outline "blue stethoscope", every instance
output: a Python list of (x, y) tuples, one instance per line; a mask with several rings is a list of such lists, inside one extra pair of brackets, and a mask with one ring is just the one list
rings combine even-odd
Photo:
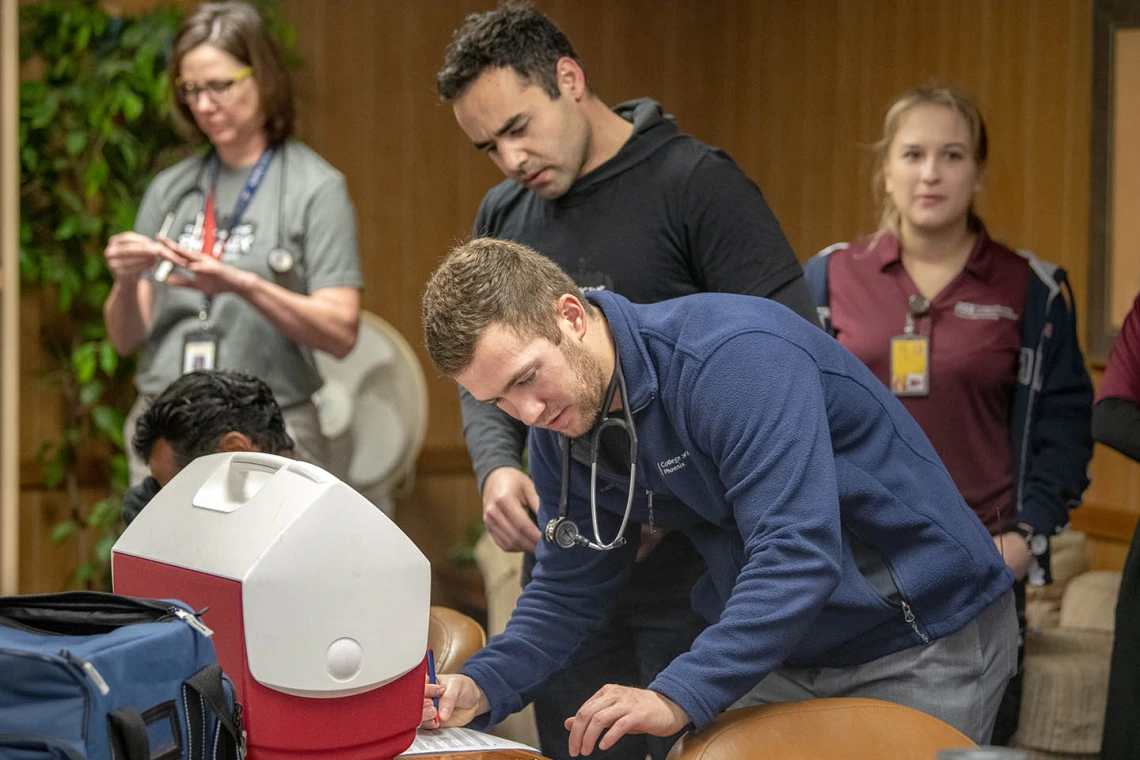
[[(558, 517), (549, 521), (544, 532), (545, 540), (563, 549), (581, 546), (600, 551), (617, 549), (626, 543), (624, 535), (631, 511), (636, 486), (637, 436), (630, 410), (629, 397), (620, 361), (615, 348), (615, 369), (603, 401), (602, 420), (593, 428), (591, 444), (590, 508), (594, 542), (580, 534), (578, 526), (568, 516), (569, 488), (571, 465), (571, 439), (564, 436), (561, 491)], [(628, 496), (622, 521), (615, 538), (609, 543), (602, 542), (598, 523), (596, 497), (598, 456), (601, 435), (609, 427), (621, 428), (626, 433), (630, 446), (629, 451), (630, 467)], [(622, 417), (608, 417), (616, 393), (620, 393)]]
[[(271, 270), (278, 274), (286, 274), (294, 268), (295, 258), (283, 245), (284, 193), (284, 183), (286, 171), (286, 151), (283, 146), (279, 149), (269, 149), (281, 154), (281, 170), (278, 176), (276, 208), (276, 236), (275, 243), (268, 255), (268, 263)], [(196, 174), (194, 183), (175, 200), (165, 217), (158, 234), (161, 237), (167, 237), (179, 211), (190, 197), (197, 196), (199, 204), (205, 207), (206, 193), (202, 179), (208, 171), (211, 178), (207, 184), (211, 186), (218, 170), (218, 158), (216, 152), (211, 149), (204, 159)], [(173, 269), (173, 264), (166, 259), (156, 265), (154, 279), (158, 282), (165, 282)], [(205, 218), (204, 207), (196, 216), (192, 237), (197, 238), (201, 236)], [(241, 214), (231, 214), (231, 228), (236, 221), (235, 217)], [(269, 161), (275, 153), (269, 153)], [(249, 183), (242, 193), (249, 189)], [(265, 169), (269, 168), (267, 160)]]

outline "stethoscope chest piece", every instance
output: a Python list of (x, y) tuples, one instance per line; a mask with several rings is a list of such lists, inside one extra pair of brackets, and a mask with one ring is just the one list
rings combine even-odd
[[(601, 551), (617, 549), (627, 543), (624, 535), (630, 516), (636, 487), (637, 436), (630, 408), (630, 400), (616, 346), (614, 352), (614, 372), (603, 399), (601, 419), (590, 433), (590, 511), (594, 540), (589, 540), (569, 517), (569, 483), (571, 471), (571, 439), (563, 437), (561, 489), (558, 518), (550, 520), (543, 531), (544, 539), (565, 550), (578, 545)], [(625, 431), (629, 441), (629, 486), (622, 521), (613, 540), (607, 543), (603, 541), (599, 530), (597, 502), (597, 477), (600, 439), (602, 432), (610, 427), (616, 427)], [(619, 394), (622, 417), (616, 418), (606, 417), (613, 404), (615, 393)]]
[(268, 264), (271, 270), (278, 274), (285, 274), (293, 270), (295, 262), (293, 254), (283, 248), (278, 247), (271, 250), (268, 255)]
[(569, 549), (580, 543), (578, 526), (567, 517), (559, 517), (548, 522), (544, 532), (545, 539), (563, 549)]

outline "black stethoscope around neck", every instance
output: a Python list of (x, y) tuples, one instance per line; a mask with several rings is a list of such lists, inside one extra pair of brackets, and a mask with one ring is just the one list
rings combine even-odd
[[(203, 232), (207, 188), (202, 183), (207, 173), (216, 178), (220, 160), (215, 149), (211, 149), (205, 156), (195, 176), (194, 183), (181, 194), (170, 206), (158, 233), (158, 237), (168, 237), (179, 211), (191, 197), (197, 196), (202, 209), (196, 215), (192, 237), (199, 240)], [(295, 256), (284, 247), (284, 187), (286, 171), (286, 152), (285, 145), (279, 145), (275, 150), (280, 156), (281, 165), (277, 180), (276, 217), (276, 233), (274, 245), (268, 256), (268, 263), (271, 270), (278, 274), (283, 275), (291, 271), (295, 264)], [(173, 264), (163, 259), (155, 268), (154, 280), (158, 282), (164, 282), (173, 270)], [(213, 185), (213, 178), (208, 184)]]
[[(568, 513), (572, 439), (564, 436), (561, 489), (558, 518), (548, 521), (543, 535), (547, 541), (563, 549), (581, 546), (600, 551), (607, 551), (619, 548), (627, 542), (624, 536), (629, 519), (636, 486), (635, 482), (637, 455), (637, 436), (631, 413), (628, 393), (620, 361), (615, 348), (615, 369), (603, 400), (600, 422), (594, 426), (591, 435), (590, 511), (594, 540), (590, 540), (581, 534), (577, 524), (569, 518)], [(609, 427), (623, 429), (628, 438), (630, 467), (627, 500), (621, 524), (614, 539), (606, 544), (601, 537), (597, 517), (597, 472), (601, 435)], [(608, 417), (615, 393), (619, 393), (622, 417)]]

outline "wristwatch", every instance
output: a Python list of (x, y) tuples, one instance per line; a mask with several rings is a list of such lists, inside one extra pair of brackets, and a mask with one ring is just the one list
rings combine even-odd
[(1032, 526), (1026, 523), (1019, 523), (1013, 529), (1024, 538), (1027, 544), (1030, 554), (1036, 557), (1042, 556), (1047, 552), (1049, 544), (1047, 535), (1037, 533)]

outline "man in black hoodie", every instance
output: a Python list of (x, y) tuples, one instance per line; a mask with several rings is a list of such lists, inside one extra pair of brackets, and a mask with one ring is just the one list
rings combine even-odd
[[(645, 97), (610, 108), (588, 87), (583, 67), (571, 44), (552, 21), (524, 2), (469, 16), (450, 43), (436, 81), (441, 98), (451, 103), (459, 125), (478, 149), (485, 151), (508, 179), (485, 194), (472, 234), (524, 242), (559, 264), (585, 290), (610, 289), (636, 302), (654, 302), (702, 291), (730, 292), (773, 298), (814, 323), (815, 310), (793, 252), (758, 187), (724, 153), (682, 133), (656, 102)], [(706, 568), (691, 544), (678, 533), (646, 532), (630, 584), (615, 598), (609, 622), (578, 654), (573, 665), (534, 703), (543, 753), (556, 760), (568, 757), (566, 720), (606, 682), (645, 687), (665, 665), (688, 648), (705, 624), (690, 608), (689, 593)], [(464, 431), (482, 497), (484, 522), (491, 537), (502, 550), (533, 552), (541, 535), (533, 517), (539, 498), (521, 463), (527, 428), (493, 406), (482, 405), (462, 392)], [(674, 739), (627, 735), (604, 757), (664, 760)], [(524, 584), (533, 565), (533, 554), (527, 554)]]

